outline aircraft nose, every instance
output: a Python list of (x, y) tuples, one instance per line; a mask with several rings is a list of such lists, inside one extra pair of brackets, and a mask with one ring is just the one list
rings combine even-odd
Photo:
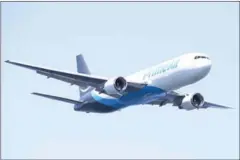
[(198, 67), (200, 67), (203, 73), (204, 74), (208, 74), (212, 66), (212, 63), (210, 59), (202, 61), (199, 65), (201, 65)]
[(212, 64), (211, 60), (207, 60), (204, 65), (204, 68), (206, 68), (206, 70), (210, 70), (212, 65)]
[(210, 59), (203, 59), (196, 62), (198, 63), (195, 63), (196, 71), (196, 72), (198, 75), (198, 76), (202, 77), (206, 76), (209, 72), (212, 66), (212, 63)]

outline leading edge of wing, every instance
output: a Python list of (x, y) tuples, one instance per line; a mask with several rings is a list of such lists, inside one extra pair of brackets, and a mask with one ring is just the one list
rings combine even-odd
[(78, 101), (66, 98), (56, 96), (45, 94), (34, 92), (31, 94), (35, 95), (50, 99), (55, 100), (56, 100), (68, 103), (75, 104), (81, 104), (85, 102), (79, 101)]
[(64, 81), (70, 83), (76, 84), (77, 86), (78, 81), (81, 82), (87, 83), (90, 85), (94, 86), (94, 87), (107, 81), (107, 78), (103, 77), (96, 76), (84, 74), (78, 73), (74, 73), (63, 71), (53, 69), (42, 67), (34, 66), (29, 64), (17, 62), (7, 60), (4, 62), (11, 64), (26, 68), (33, 70), (34, 70), (39, 74), (40, 74), (53, 78)]

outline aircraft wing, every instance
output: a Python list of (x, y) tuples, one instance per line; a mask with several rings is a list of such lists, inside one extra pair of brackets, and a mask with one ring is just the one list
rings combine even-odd
[(231, 107), (220, 105), (208, 102), (205, 102), (203, 107), (206, 108), (210, 108), (208, 107), (212, 108), (216, 108), (229, 109), (233, 109)]
[[(86, 86), (90, 86), (98, 89), (103, 87), (104, 83), (108, 80), (108, 78), (95, 76), (86, 74), (77, 73), (73, 73), (62, 71), (51, 69), (48, 68), (35, 66), (23, 63), (15, 62), (7, 60), (8, 61), (4, 61), (7, 63), (26, 68), (32, 70), (36, 71), (36, 73), (47, 76), (48, 78), (52, 78), (66, 82), (72, 84), (72, 85), (83, 86), (84, 83)], [(135, 91), (145, 86), (147, 84), (135, 82), (128, 82), (127, 92)]]
[[(169, 91), (171, 92), (167, 92), (165, 99), (158, 100), (148, 103), (154, 105), (159, 105), (161, 106), (167, 104), (173, 104), (173, 106), (177, 106), (179, 105), (181, 101), (185, 96), (184, 94), (178, 93), (174, 91)], [(205, 101), (203, 106), (200, 108), (211, 108), (228, 109), (233, 109), (230, 107), (221, 105)]]
[(86, 74), (77, 73), (73, 73), (62, 71), (51, 69), (40, 67), (35, 66), (27, 64), (16, 62), (11, 61), (7, 60), (6, 63), (8, 63), (22, 67), (30, 69), (36, 71), (36, 73), (47, 76), (48, 78), (52, 78), (66, 82), (76, 85), (81, 85), (81, 83), (85, 83), (85, 84), (93, 87), (97, 87), (101, 84), (107, 81), (107, 78), (100, 77), (88, 75)]

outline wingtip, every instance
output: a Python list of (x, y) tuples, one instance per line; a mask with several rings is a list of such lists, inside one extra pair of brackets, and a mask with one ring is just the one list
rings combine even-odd
[(224, 106), (226, 107), (222, 107), (222, 109), (234, 109), (236, 108), (228, 107)]
[(5, 63), (14, 64), (18, 63), (13, 61), (8, 60), (6, 60)]
[(224, 106), (221, 108), (228, 109), (234, 109), (236, 108), (225, 106)]
[(34, 95), (39, 95), (39, 93), (35, 92), (30, 93)]

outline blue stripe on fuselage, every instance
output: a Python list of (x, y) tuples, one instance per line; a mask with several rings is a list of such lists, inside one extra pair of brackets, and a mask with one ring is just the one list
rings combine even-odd
[(120, 108), (125, 107), (129, 105), (140, 104), (144, 104), (152, 101), (157, 99), (162, 96), (165, 92), (165, 91), (159, 88), (152, 86), (145, 86), (145, 87), (135, 92), (131, 92), (119, 98), (105, 98), (97, 93), (93, 91), (92, 92), (91, 94), (95, 101), (102, 104), (116, 108)]

